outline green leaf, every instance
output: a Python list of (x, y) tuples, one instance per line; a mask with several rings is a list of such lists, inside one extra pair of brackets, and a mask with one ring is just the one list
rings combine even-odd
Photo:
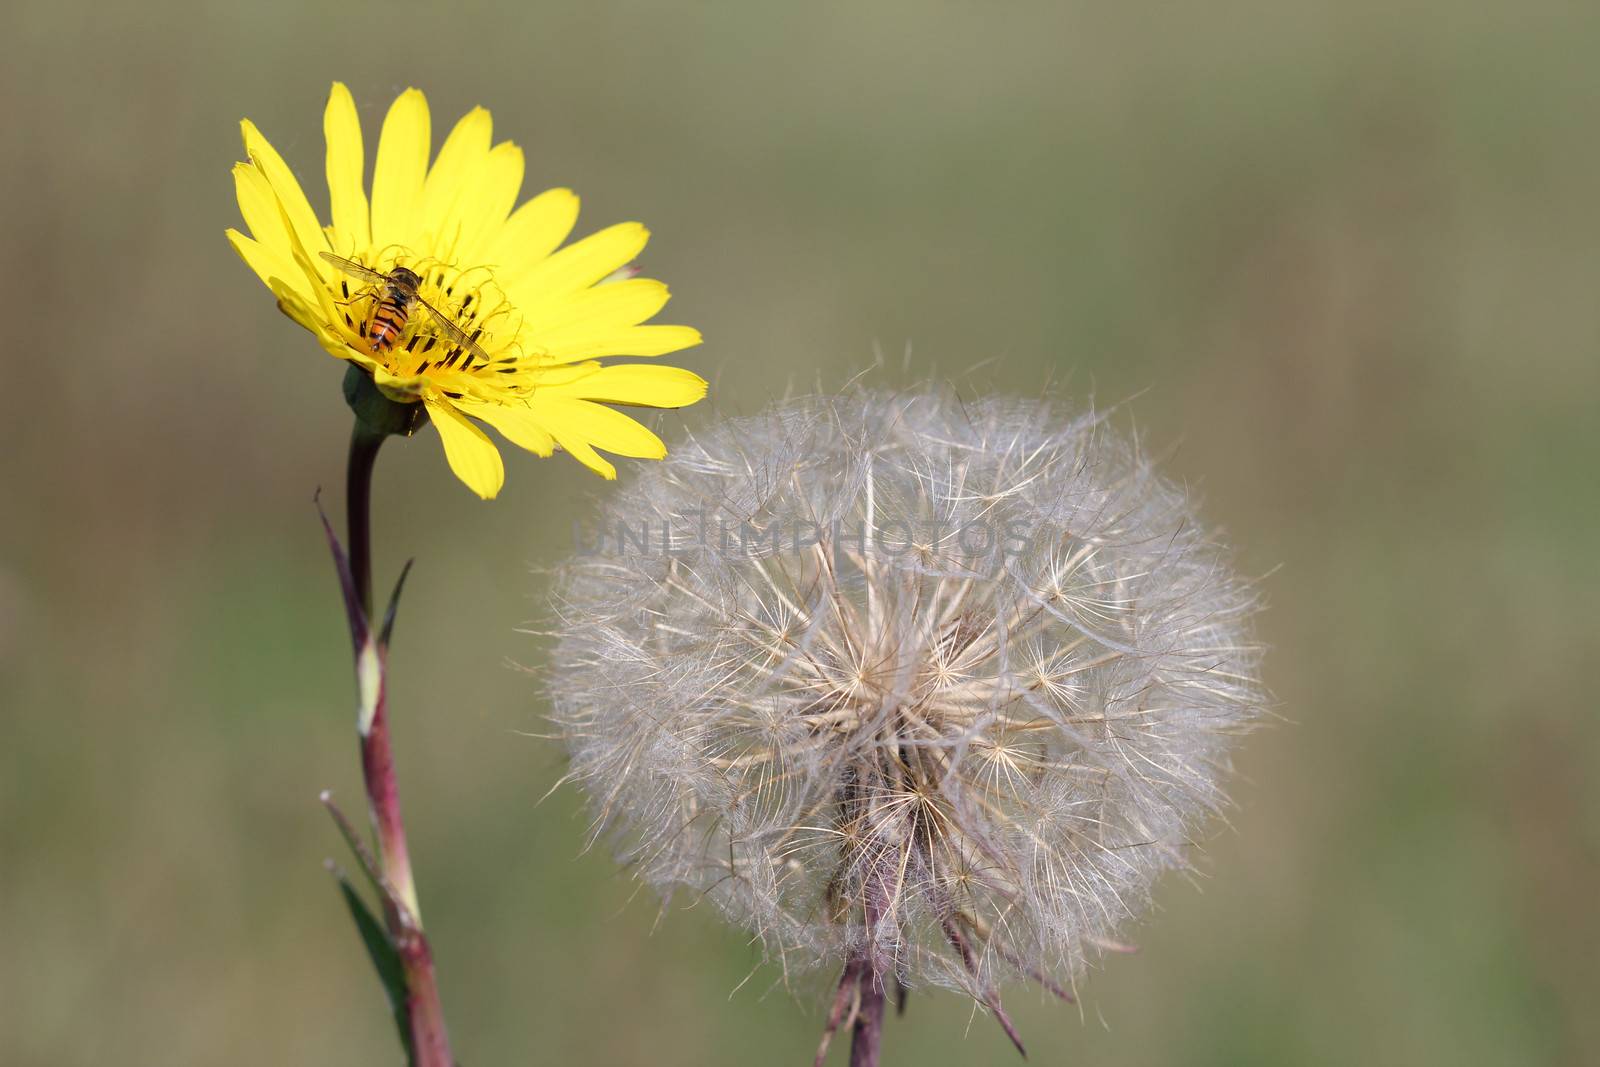
[(335, 871), (339, 886), (375, 969), (385, 990), (408, 1062), (412, 1062), (411, 1032), (407, 1002), (404, 972), (398, 951), (382, 925), (372, 913), (367, 904), (342, 873)]
[(408, 559), (405, 564), (396, 583), (387, 608), (382, 624), (379, 639), (379, 646), (386, 651), (390, 642), (397, 612), (398, 604), (407, 578), (415, 559)]

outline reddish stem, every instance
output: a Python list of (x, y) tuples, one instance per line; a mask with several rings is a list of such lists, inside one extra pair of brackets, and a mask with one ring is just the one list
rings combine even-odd
[(385, 901), (385, 918), (404, 970), (415, 1067), (453, 1067), (431, 949), (422, 927), (410, 862), (393, 757), (382, 680), (370, 727), (362, 742), (362, 760), (370, 813), (379, 843), (379, 860), (385, 880), (393, 892)]
[(882, 1035), (886, 1001), (883, 976), (872, 965), (870, 952), (859, 981), (860, 1006), (856, 1019), (851, 1048), (850, 1067), (878, 1067), (881, 1053)]
[(454, 1067), (430, 945), (422, 927), (402, 815), (386, 703), (386, 634), (381, 635), (372, 627), (370, 500), (373, 465), (384, 435), (368, 430), (358, 418), (351, 444), (347, 479), (349, 538), (349, 593), (353, 593), (360, 611), (351, 611), (360, 706), (358, 717), (363, 772), (370, 816), (379, 843), (378, 860), (389, 892), (384, 895), (385, 921), (404, 971), (407, 1012), (411, 1029), (413, 1067)]
[(886, 1000), (886, 986), (889, 976), (879, 939), (879, 928), (885, 919), (892, 897), (889, 887), (893, 875), (880, 864), (866, 874), (864, 889), (864, 919), (865, 943), (859, 963), (859, 1009), (856, 1015), (851, 1050), (850, 1067), (879, 1067)]
[(361, 758), (370, 817), (378, 840), (379, 856), (384, 875), (416, 922), (420, 922), (395, 770), (386, 704), (386, 652), (377, 650), (380, 661), (379, 689), (369, 728), (361, 739)]
[(395, 935), (395, 943), (401, 959), (406, 980), (408, 1017), (410, 1022), (414, 1064), (418, 1067), (455, 1067), (438, 992), (434, 964), (428, 940), (419, 926)]

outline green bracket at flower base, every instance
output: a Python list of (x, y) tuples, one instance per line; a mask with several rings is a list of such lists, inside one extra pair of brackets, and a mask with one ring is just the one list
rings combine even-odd
[(353, 363), (347, 369), (343, 384), (343, 392), (347, 403), (365, 429), (380, 437), (389, 435), (410, 436), (428, 422), (428, 412), (421, 402), (402, 403), (385, 396), (375, 383), (370, 372)]

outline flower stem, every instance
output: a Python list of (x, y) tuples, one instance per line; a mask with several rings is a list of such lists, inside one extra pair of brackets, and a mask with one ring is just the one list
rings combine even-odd
[(363, 613), (370, 620), (372, 616), (372, 596), (370, 534), (370, 507), (372, 476), (377, 454), (385, 435), (372, 431), (358, 417), (355, 421), (351, 439), (347, 467), (347, 501), (348, 549), (351, 568)]
[(373, 467), (385, 434), (373, 430), (357, 418), (351, 441), (347, 475), (347, 504), (350, 575), (364, 620), (356, 654), (360, 709), (358, 720), (362, 763), (369, 813), (378, 843), (378, 860), (386, 889), (384, 903), (385, 923), (403, 968), (413, 1067), (453, 1067), (431, 949), (423, 929), (402, 817), (386, 703), (386, 638), (372, 627), (370, 504)]

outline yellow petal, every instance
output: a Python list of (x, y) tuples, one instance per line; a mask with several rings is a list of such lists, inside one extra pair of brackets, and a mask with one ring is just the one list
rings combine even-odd
[(576, 222), (579, 211), (579, 199), (570, 189), (556, 188), (541, 193), (518, 207), (488, 245), (484, 258), (485, 263), (496, 268), (496, 276), (502, 286), (513, 286), (566, 240)]
[(608, 479), (616, 478), (614, 466), (594, 453), (595, 446), (619, 455), (657, 459), (666, 456), (666, 447), (655, 434), (634, 420), (613, 409), (584, 400), (545, 396), (542, 391), (536, 393), (530, 404), (532, 414), (560, 445), (581, 462)]
[(486, 109), (477, 106), (460, 119), (447, 137), (432, 167), (428, 170), (424, 185), (420, 233), (449, 241), (461, 198), (482, 167), (489, 153), (492, 134), (492, 116)]
[(532, 348), (543, 352), (542, 362), (557, 364), (606, 356), (652, 357), (677, 351), (700, 343), (702, 339), (698, 331), (690, 327), (677, 325), (642, 325), (594, 333), (568, 332), (549, 339), (537, 331), (530, 334)]
[(499, 452), (485, 433), (445, 400), (427, 400), (427, 407), (443, 443), (447, 460), (452, 470), (465, 485), (483, 499), (494, 499), (503, 484), (504, 470)]
[(394, 101), (383, 123), (374, 171), (371, 210), (372, 243), (382, 249), (392, 245), (410, 246), (420, 233), (420, 210), (431, 139), (429, 112), (425, 97), (419, 90), (410, 87)]
[(226, 232), (230, 244), (245, 262), (270, 289), (275, 281), (281, 283), (302, 300), (310, 299), (309, 285), (301, 269), (291, 258), (248, 237), (231, 227)]
[(281, 204), (302, 245), (315, 252), (327, 248), (326, 239), (316, 215), (299, 183), (281, 157), (249, 119), (241, 122), (245, 151), (264, 177)]
[(336, 334), (322, 328), (315, 331), (319, 342), (328, 353), (338, 358), (360, 365), (370, 373), (377, 374), (382, 368), (373, 357), (352, 347)]
[(277, 299), (279, 309), (294, 321), (314, 334), (320, 345), (333, 356), (356, 363), (372, 371), (376, 368), (375, 361), (369, 356), (350, 346), (345, 336), (324, 322), (316, 309), (304, 297), (278, 278), (274, 278), (268, 285)]
[(371, 246), (369, 211), (364, 182), (364, 148), (360, 121), (351, 93), (343, 83), (334, 82), (325, 110), (326, 172), (330, 195), (331, 221), (341, 240), (335, 243), (335, 252), (352, 254)]
[(288, 213), (280, 201), (273, 200), (280, 215), (280, 227), (291, 258), (307, 281), (307, 288), (325, 324), (339, 321), (344, 313), (334, 302), (321, 270), (329, 267), (325, 260), (311, 255), (289, 223)]
[(397, 376), (381, 365), (373, 371), (374, 382), (381, 393), (386, 397), (403, 403), (415, 401), (420, 397), (422, 389), (427, 380), (419, 376)]
[(314, 334), (320, 334), (325, 331), (310, 306), (301, 295), (290, 288), (280, 280), (275, 278), (268, 284), (277, 299), (279, 309), (298, 324)]
[(592, 285), (631, 261), (641, 252), (648, 240), (648, 230), (639, 223), (631, 222), (614, 225), (570, 245), (536, 264), (520, 278), (499, 280), (515, 303), (533, 321), (550, 306), (574, 292)]
[(232, 171), (235, 183), (236, 197), (242, 217), (253, 239), (271, 251), (288, 257), (290, 245), (278, 203), (270, 185), (258, 167), (249, 163), (235, 163)]
[(482, 262), (486, 246), (504, 225), (520, 191), (524, 172), (524, 157), (521, 148), (510, 142), (503, 142), (492, 149), (483, 164), (472, 178), (456, 213), (454, 235), (447, 221), (447, 236), (456, 236), (455, 251), (462, 262)]
[(540, 384), (539, 396), (558, 396), (612, 403), (663, 408), (677, 408), (692, 404), (706, 396), (707, 382), (697, 374), (678, 367), (637, 364), (616, 364), (602, 367), (587, 375), (566, 383), (555, 385)]
[(553, 308), (538, 321), (537, 337), (542, 340), (570, 331), (609, 332), (641, 323), (655, 315), (668, 301), (670, 294), (666, 284), (653, 279), (637, 278), (590, 287), (574, 294)]
[(320, 306), (330, 321), (335, 314), (330, 297), (322, 283), (321, 267), (325, 265), (322, 260), (310, 257), (290, 223), (288, 211), (258, 167), (240, 162), (234, 168), (237, 198), (246, 221), (260, 246), (280, 259), (279, 269), (287, 262), (295, 265), (296, 271), (279, 276)]
[(472, 416), (492, 426), (511, 443), (542, 456), (547, 457), (553, 453), (555, 443), (552, 437), (539, 423), (537, 418), (526, 406), (501, 404), (468, 400), (458, 401), (458, 406)]

